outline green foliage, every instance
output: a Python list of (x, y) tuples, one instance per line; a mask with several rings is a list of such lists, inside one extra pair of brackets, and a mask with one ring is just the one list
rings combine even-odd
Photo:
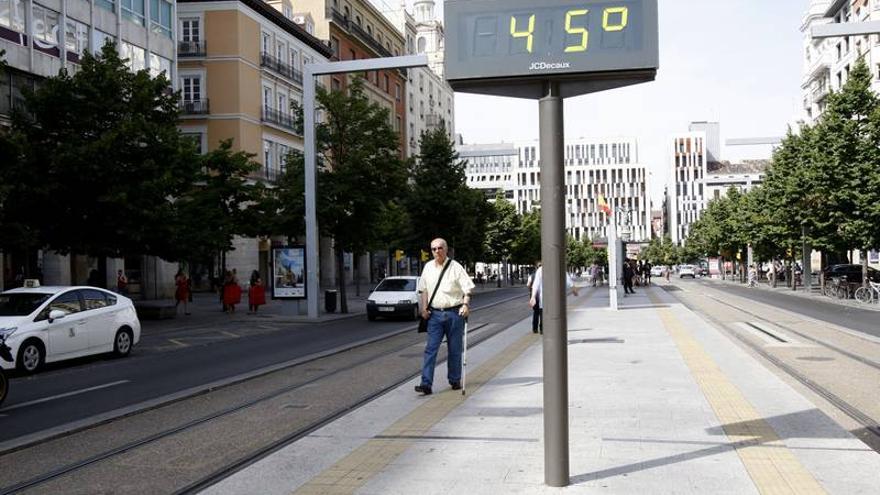
[(131, 73), (109, 43), (97, 58), (85, 52), (78, 72), (72, 76), (62, 70), (58, 76), (46, 79), (36, 91), (25, 93), (27, 111), (14, 114), (11, 141), (18, 144), (17, 160), (1, 160), (0, 183), (16, 185), (6, 192), (0, 213), (1, 247), (30, 249), (44, 247), (64, 253), (68, 252), (96, 256), (119, 256), (125, 253), (153, 254), (173, 260), (178, 253), (176, 242), (174, 199), (190, 188), (197, 171), (198, 163), (189, 145), (182, 140), (177, 129), (177, 96), (169, 91), (165, 77), (151, 78), (147, 71)]
[(186, 234), (181, 236), (179, 258), (208, 263), (216, 253), (232, 250), (233, 236), (242, 234), (255, 236), (261, 234), (258, 220), (264, 214), (255, 208), (264, 189), (263, 184), (255, 184), (248, 177), (259, 168), (259, 164), (252, 160), (254, 155), (242, 151), (232, 152), (232, 140), (224, 140), (218, 148), (200, 157), (198, 162), (201, 166), (197, 181), (177, 201), (179, 229)]
[(531, 265), (541, 258), (541, 215), (540, 210), (534, 210), (521, 215), (521, 222), (520, 235), (512, 245), (511, 261), (516, 264)]
[(492, 207), (485, 199), (483, 192), (467, 187), (465, 177), (465, 162), (461, 161), (446, 133), (442, 128), (423, 133), (420, 139), (420, 154), (412, 169), (412, 192), (406, 203), (412, 224), (411, 241), (420, 246), (426, 246), (431, 239), (439, 237), (446, 239), (458, 260), (470, 263), (482, 259), (487, 225), (491, 216)]
[(521, 219), (512, 203), (505, 199), (503, 192), (498, 192), (492, 207), (485, 233), (485, 251), (488, 261), (495, 261), (500, 262), (508, 259), (513, 251), (513, 247), (521, 233)]
[(731, 258), (751, 244), (758, 258), (783, 257), (805, 238), (813, 247), (833, 254), (855, 249), (869, 250), (880, 247), (880, 110), (880, 101), (871, 88), (872, 78), (867, 65), (860, 58), (843, 88), (829, 96), (826, 110), (814, 125), (803, 125), (798, 135), (789, 131), (774, 155), (763, 185), (743, 195), (733, 189), (726, 197), (712, 202), (691, 229), (686, 245), (706, 255), (720, 255)]

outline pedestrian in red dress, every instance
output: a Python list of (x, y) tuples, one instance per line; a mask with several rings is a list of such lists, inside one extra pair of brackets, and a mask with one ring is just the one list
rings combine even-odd
[(265, 290), (259, 272), (255, 269), (250, 276), (250, 284), (248, 292), (249, 306), (249, 312), (256, 314), (260, 305), (264, 305), (266, 303), (265, 298)]
[(235, 305), (241, 302), (241, 287), (239, 286), (237, 278), (233, 272), (227, 271), (225, 284), (224, 285), (224, 303), (227, 309), (228, 313), (233, 314), (235, 311)]
[(190, 295), (190, 286), (188, 278), (182, 269), (180, 269), (175, 276), (175, 283), (176, 287), (175, 294), (175, 301), (176, 299), (175, 310), (179, 306), (182, 301), (185, 315), (191, 315), (188, 311), (188, 303)]

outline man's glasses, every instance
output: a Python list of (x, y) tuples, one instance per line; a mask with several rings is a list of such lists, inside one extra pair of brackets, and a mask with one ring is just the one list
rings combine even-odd
[(442, 246), (438, 246), (436, 247), (432, 246), (431, 249), (432, 251), (436, 251), (444, 249), (443, 248)]

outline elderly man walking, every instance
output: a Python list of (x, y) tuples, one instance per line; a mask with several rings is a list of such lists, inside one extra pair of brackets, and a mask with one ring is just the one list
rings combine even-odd
[(447, 378), (453, 390), (461, 390), (463, 333), (466, 319), (469, 314), (470, 295), (475, 285), (463, 267), (457, 262), (448, 257), (448, 245), (444, 239), (438, 238), (431, 241), (431, 250), (435, 259), (425, 265), (418, 286), (420, 292), (422, 317), (427, 321), (427, 337), (420, 384), (415, 387), (416, 392), (426, 395), (432, 394), (433, 377), (438, 350), (444, 336), (447, 340), (448, 358), (447, 363), (448, 371)]

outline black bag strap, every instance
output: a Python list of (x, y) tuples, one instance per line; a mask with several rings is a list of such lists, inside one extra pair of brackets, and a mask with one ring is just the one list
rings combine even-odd
[(432, 294), (427, 305), (429, 309), (432, 303), (443, 277), (448, 267), (452, 260), (448, 258), (441, 272)]

